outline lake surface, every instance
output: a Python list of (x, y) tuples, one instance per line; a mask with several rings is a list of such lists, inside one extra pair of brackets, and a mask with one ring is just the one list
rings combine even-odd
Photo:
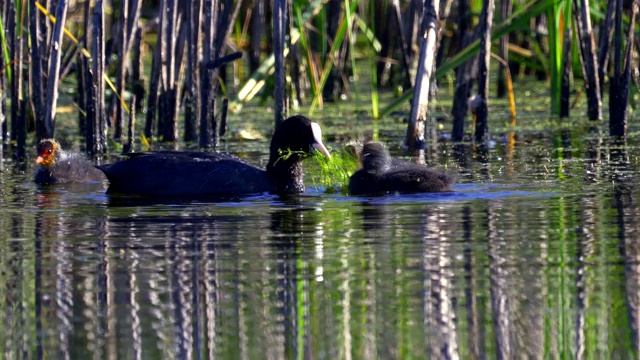
[[(305, 359), (494, 358), (638, 358), (640, 302), (640, 192), (637, 187), (639, 146), (634, 136), (622, 143), (613, 143), (602, 133), (580, 122), (574, 126), (552, 126), (550, 131), (532, 130), (494, 135), (495, 142), (484, 149), (471, 144), (453, 145), (444, 138), (425, 149), (426, 163), (445, 168), (459, 177), (453, 193), (378, 197), (354, 197), (313, 187), (313, 171), (306, 177), (309, 187), (304, 195), (287, 198), (265, 195), (216, 202), (132, 203), (108, 197), (101, 185), (38, 187), (31, 182), (32, 166), (5, 162), (0, 173), (0, 340), (0, 352), (6, 358), (139, 359), (162, 358)], [(258, 164), (265, 164), (267, 142), (256, 142), (257, 152), (242, 153), (232, 145), (230, 150)], [(380, 137), (398, 155), (399, 132)]]

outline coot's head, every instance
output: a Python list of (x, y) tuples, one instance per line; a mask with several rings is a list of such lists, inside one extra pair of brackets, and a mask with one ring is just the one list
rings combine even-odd
[(37, 146), (37, 157), (35, 161), (36, 164), (44, 166), (50, 166), (55, 164), (56, 160), (59, 156), (61, 149), (59, 144), (56, 140), (52, 139), (42, 139)]
[(320, 126), (316, 123), (305, 117), (300, 115), (296, 115), (287, 119), (278, 126), (272, 138), (270, 148), (270, 162), (274, 162), (283, 157), (294, 160), (300, 160), (306, 155), (313, 154), (314, 149), (320, 152), (329, 158), (331, 157), (329, 152), (322, 142), (322, 135)]
[(375, 142), (371, 142), (364, 145), (361, 153), (361, 157), (362, 165), (363, 169), (370, 173), (382, 173), (388, 170), (391, 166), (391, 158), (386, 148), (381, 143)]
[(363, 146), (362, 142), (356, 141), (349, 141), (345, 146), (345, 151), (352, 157), (360, 162), (361, 162), (361, 157)]

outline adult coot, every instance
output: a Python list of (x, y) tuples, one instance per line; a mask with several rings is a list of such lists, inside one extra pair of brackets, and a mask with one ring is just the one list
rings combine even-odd
[(81, 154), (66, 152), (62, 149), (57, 141), (53, 139), (42, 139), (37, 146), (37, 156), (35, 163), (37, 164), (35, 172), (34, 181), (38, 184), (71, 183), (92, 182), (100, 182), (105, 180), (104, 174), (95, 168), (94, 164)]
[(453, 182), (453, 178), (450, 174), (427, 168), (423, 166), (393, 158), (389, 154), (383, 145), (375, 142), (364, 144), (361, 155), (362, 168), (357, 171), (350, 177), (349, 186), (349, 192), (353, 195), (375, 195), (393, 193), (410, 193), (451, 191), (451, 186)]
[(199, 197), (214, 196), (234, 196), (268, 192), (278, 194), (290, 194), (304, 192), (302, 165), (301, 160), (312, 153), (314, 148), (330, 158), (329, 153), (321, 141), (321, 130), (319, 125), (305, 117), (298, 115), (289, 118), (280, 124), (273, 135), (270, 146), (270, 155), (266, 170), (259, 169), (230, 154), (216, 153), (164, 151), (158, 152), (133, 154), (127, 159), (115, 163), (98, 166), (106, 175), (110, 183), (108, 193), (132, 194), (152, 197), (171, 196)]

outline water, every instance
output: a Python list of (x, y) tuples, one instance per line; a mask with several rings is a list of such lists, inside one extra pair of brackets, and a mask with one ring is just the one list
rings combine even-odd
[(311, 188), (302, 196), (288, 198), (266, 195), (221, 202), (129, 203), (107, 197), (101, 185), (38, 187), (31, 183), (31, 168), (7, 163), (0, 176), (0, 349), (5, 358), (283, 358), (358, 359), (381, 358), (637, 358), (640, 281), (640, 193), (636, 186), (638, 144), (632, 139), (623, 145), (609, 144), (608, 139), (575, 130), (523, 131), (513, 144), (499, 138), (493, 147), (481, 149), (468, 145), (454, 146), (445, 141), (426, 150), (427, 162), (444, 165), (459, 176), (454, 193), (379, 197), (351, 197)]

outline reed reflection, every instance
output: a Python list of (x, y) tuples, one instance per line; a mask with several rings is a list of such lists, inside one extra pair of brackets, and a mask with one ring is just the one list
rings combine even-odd
[[(372, 253), (372, 267), (366, 271), (371, 273), (371, 283), (367, 290), (371, 295), (367, 297), (371, 312), (377, 315), (368, 319), (370, 332), (365, 334), (367, 353), (384, 358), (396, 356), (401, 349), (411, 348), (415, 354), (428, 354), (432, 357), (453, 359), (460, 358), (454, 301), (456, 297), (453, 293), (453, 274), (451, 266), (455, 252), (452, 247), (456, 244), (453, 237), (455, 232), (445, 218), (453, 215), (449, 206), (435, 203), (404, 208), (382, 201), (373, 199), (360, 202), (364, 243), (370, 244)], [(420, 297), (405, 305), (401, 299), (414, 293), (414, 286), (421, 287)], [(394, 331), (393, 323), (410, 321), (412, 325), (406, 325), (408, 333)], [(422, 322), (416, 322), (408, 320), (415, 313), (422, 313)], [(421, 264), (419, 273), (411, 271), (412, 264)], [(379, 279), (385, 279), (386, 286), (379, 283)], [(417, 342), (421, 337), (424, 341)]]
[[(237, 258), (234, 247), (229, 245), (233, 238), (243, 240), (243, 236), (232, 236), (243, 228), (234, 225), (233, 216), (216, 217), (197, 214), (199, 209), (185, 211), (182, 216), (170, 217), (146, 215), (147, 209), (137, 210), (123, 209), (128, 215), (110, 215), (124, 212), (118, 209), (110, 211), (101, 218), (92, 216), (93, 236), (72, 243), (54, 239), (63, 239), (87, 219), (78, 219), (58, 211), (47, 210), (47, 206), (56, 209), (56, 195), (44, 194), (37, 200), (43, 210), (36, 215), (35, 237), (36, 321), (39, 337), (39, 350), (43, 356), (52, 353), (48, 335), (54, 328), (59, 338), (57, 342), (61, 357), (92, 356), (141, 358), (158, 354), (195, 358), (212, 356), (217, 348), (217, 315), (221, 313), (221, 299), (237, 297), (237, 289), (231, 287), (221, 290), (225, 281), (219, 279), (220, 260), (226, 257)], [(224, 269), (233, 283), (237, 284), (238, 274)], [(230, 226), (219, 232), (219, 222)], [(155, 344), (156, 348), (148, 347), (142, 348), (145, 342)], [(55, 314), (55, 321), (51, 321), (50, 314)]]
[[(34, 276), (34, 244), (23, 240), (30, 237), (29, 230), (32, 221), (26, 219), (21, 211), (13, 211), (0, 217), (0, 225), (6, 232), (0, 235), (0, 322), (4, 328), (0, 330), (0, 341), (4, 346), (4, 354), (29, 354), (34, 345), (25, 334), (33, 330), (32, 317), (32, 303), (25, 300), (25, 295), (32, 299), (32, 280)], [(19, 185), (10, 184), (6, 189), (0, 190), (0, 203), (3, 209), (21, 208), (19, 195), (22, 191)], [(7, 184), (4, 174), (0, 170), (0, 185)]]
[(468, 327), (466, 330), (467, 346), (471, 355), (476, 359), (481, 358), (481, 354), (485, 354), (484, 345), (484, 327), (480, 326), (481, 322), (481, 317), (479, 313), (481, 310), (478, 299), (479, 290), (478, 269), (477, 250), (472, 237), (472, 223), (471, 219), (472, 209), (469, 205), (463, 207), (462, 212), (461, 223), (463, 231), (462, 236), (463, 241), (466, 245), (464, 249), (464, 290), (466, 317)]
[(453, 157), (456, 162), (460, 168), (459, 175), (462, 178), (469, 181), (473, 181), (473, 170), (470, 165), (472, 162), (471, 156), (470, 145), (457, 142), (453, 144)]
[(586, 146), (585, 161), (586, 165), (585, 174), (585, 180), (589, 183), (596, 183), (600, 180), (600, 176), (602, 153), (602, 131), (597, 127), (589, 127), (587, 130), (587, 135), (585, 140)]
[(470, 182), (476, 182), (481, 181), (485, 182), (491, 180), (492, 175), (491, 174), (490, 150), (488, 145), (483, 143), (463, 144), (455, 143), (453, 146), (453, 155), (454, 159), (460, 168), (459, 173), (462, 178)]
[(510, 291), (509, 282), (513, 280), (513, 275), (508, 264), (512, 262), (508, 258), (509, 251), (505, 251), (509, 245), (508, 239), (502, 236), (499, 230), (500, 215), (498, 210), (489, 205), (486, 210), (486, 222), (480, 226), (486, 227), (488, 237), (491, 307), (495, 338), (497, 359), (511, 359), (514, 355), (514, 340), (516, 333), (514, 328), (513, 313), (514, 306), (512, 303), (514, 300), (513, 295)]
[[(634, 357), (638, 350), (638, 305), (640, 294), (637, 191), (633, 179), (637, 169), (631, 145), (611, 146), (603, 159), (597, 140), (592, 145), (598, 178), (584, 177), (585, 162), (569, 161), (566, 170), (575, 176), (546, 175), (553, 193), (495, 194), (493, 187), (478, 196), (460, 191), (452, 196), (422, 195), (361, 198), (315, 195), (290, 198), (269, 197), (236, 202), (140, 203), (115, 206), (100, 196), (90, 198), (63, 188), (38, 189), (29, 194), (28, 205), (11, 205), (20, 210), (2, 214), (0, 224), (8, 230), (0, 243), (0, 293), (0, 320), (12, 331), (1, 336), (7, 350), (38, 358), (269, 358), (399, 358), (405, 356), (444, 358), (583, 357)], [(468, 172), (477, 176), (480, 165), (469, 151), (462, 154)], [(15, 194), (5, 188), (4, 206)], [(495, 177), (496, 165), (487, 165)]]
[[(599, 215), (599, 195), (594, 193), (588, 193), (580, 199), (580, 207), (576, 208), (578, 218), (576, 231), (575, 284), (576, 290), (575, 297), (576, 307), (575, 330), (575, 350), (576, 358), (583, 358), (587, 348), (587, 326), (588, 316), (587, 312), (589, 308), (593, 309), (594, 305), (590, 303), (589, 298), (595, 291), (593, 284), (597, 282), (597, 275), (588, 262), (597, 255), (597, 223)], [(583, 180), (586, 185), (595, 184), (602, 181), (602, 133), (598, 127), (587, 127), (585, 166)]]
[[(70, 263), (72, 258), (66, 249), (68, 245), (64, 240), (58, 241), (46, 241), (50, 239), (55, 239), (59, 231), (64, 233), (66, 226), (64, 220), (60, 218), (61, 212), (55, 211), (59, 205), (59, 198), (58, 193), (46, 189), (36, 196), (37, 205), (40, 211), (36, 213), (34, 234), (35, 248), (35, 295), (37, 342), (37, 353), (39, 357), (45, 355), (44, 348), (44, 337), (48, 331), (55, 330), (58, 342), (57, 355), (63, 358), (69, 358), (69, 334), (71, 330), (71, 321), (73, 309), (73, 303), (71, 294)], [(56, 329), (49, 329), (43, 328), (43, 320), (48, 323), (52, 314), (54, 318), (60, 319), (56, 324)], [(55, 274), (52, 278), (49, 274)], [(46, 352), (53, 355), (51, 351)]]
[[(375, 201), (361, 201), (363, 238), (372, 240), (378, 268), (376, 278), (383, 278), (396, 289), (395, 296), (401, 298), (406, 294), (397, 290), (411, 281), (411, 276), (421, 276), (423, 326), (420, 331), (427, 340), (422, 351), (435, 358), (484, 358), (488, 351), (498, 358), (510, 358), (516, 354), (523, 354), (535, 358), (544, 353), (544, 306), (542, 289), (546, 286), (539, 281), (544, 277), (545, 228), (518, 225), (515, 220), (519, 213), (528, 211), (519, 204), (496, 200), (476, 200), (462, 205), (434, 202), (404, 207)], [(394, 339), (393, 331), (381, 324), (393, 323), (394, 317), (403, 315), (387, 311), (378, 314), (373, 323), (387, 330), (377, 334), (378, 356), (393, 356), (395, 349), (408, 347), (412, 340), (402, 337)], [(409, 270), (416, 259), (411, 252), (403, 253), (405, 266), (400, 266), (387, 274), (385, 269), (396, 261), (390, 254), (398, 253), (400, 249), (411, 250), (415, 235), (422, 240), (420, 261), (423, 271), (417, 274)], [(374, 287), (371, 291), (378, 291), (377, 302), (385, 309), (396, 309), (388, 296), (386, 287)], [(539, 221), (545, 222), (547, 214), (541, 212)], [(530, 258), (535, 253), (540, 259)], [(410, 307), (405, 310), (411, 313)]]
[(452, 254), (451, 247), (454, 243), (451, 237), (451, 231), (448, 227), (446, 222), (441, 221), (444, 216), (443, 209), (435, 205), (434, 209), (429, 209), (423, 213), (422, 237), (423, 241), (423, 266), (425, 277), (423, 281), (424, 290), (423, 297), (424, 316), (423, 322), (427, 336), (429, 348), (428, 352), (432, 358), (457, 359), (460, 357), (457, 330), (455, 309), (453, 305), (453, 297), (452, 286), (453, 274), (451, 270)]
[(638, 221), (640, 210), (636, 204), (633, 196), (636, 186), (636, 182), (630, 174), (631, 168), (628, 155), (626, 138), (614, 138), (610, 147), (610, 177), (614, 185), (613, 196), (613, 206), (616, 211), (615, 219), (618, 229), (619, 248), (624, 264), (624, 278), (627, 313), (631, 336), (631, 350), (637, 355), (640, 351), (639, 327), (640, 315), (640, 244), (638, 236), (640, 225)]
[(313, 256), (302, 254), (303, 249), (322, 249), (323, 245), (322, 232), (319, 239), (314, 239), (314, 235), (319, 226), (320, 219), (313, 208), (306, 205), (297, 197), (282, 198), (284, 205), (282, 209), (273, 209), (270, 214), (271, 220), (269, 244), (274, 250), (275, 272), (277, 283), (275, 290), (277, 300), (276, 307), (275, 336), (272, 340), (274, 346), (269, 348), (267, 357), (272, 359), (283, 358), (299, 358), (309, 356), (312, 352), (308, 336), (310, 325), (310, 282), (311, 278), (309, 261)]

